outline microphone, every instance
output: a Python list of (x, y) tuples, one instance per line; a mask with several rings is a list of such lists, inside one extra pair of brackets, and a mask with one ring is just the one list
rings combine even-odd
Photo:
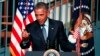
[(55, 48), (57, 51), (57, 38), (55, 41)]
[(47, 37), (47, 51), (50, 47), (48, 46), (50, 45), (49, 40)]

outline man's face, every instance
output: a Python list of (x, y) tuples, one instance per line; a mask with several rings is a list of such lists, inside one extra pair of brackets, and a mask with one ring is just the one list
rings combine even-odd
[(45, 23), (45, 22), (48, 16), (49, 12), (47, 10), (40, 8), (42, 9), (35, 9), (35, 14), (36, 18), (41, 26), (42, 25)]

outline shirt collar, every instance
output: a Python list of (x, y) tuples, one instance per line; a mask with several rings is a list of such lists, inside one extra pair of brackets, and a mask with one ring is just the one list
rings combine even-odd
[(44, 26), (48, 26), (49, 24), (49, 19), (47, 17), (47, 19), (44, 24), (46, 25)]

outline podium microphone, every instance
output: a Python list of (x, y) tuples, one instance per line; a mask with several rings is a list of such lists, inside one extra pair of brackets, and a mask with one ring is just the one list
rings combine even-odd
[(50, 45), (49, 40), (47, 37), (47, 51), (50, 47), (48, 46)]

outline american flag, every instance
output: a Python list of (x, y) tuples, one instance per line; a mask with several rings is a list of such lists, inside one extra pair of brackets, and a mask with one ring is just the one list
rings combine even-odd
[(20, 34), (22, 34), (22, 30), (25, 29), (25, 26), (30, 23), (35, 21), (36, 20), (34, 12), (34, 1), (32, 0), (19, 0), (18, 2), (18, 6), (16, 11), (16, 15), (15, 15), (13, 24), (12, 28), (11, 39), (10, 45), (10, 49), (12, 56), (24, 56), (25, 54), (25, 50), (22, 50), (20, 46), (20, 43), (22, 39), (22, 35)]

